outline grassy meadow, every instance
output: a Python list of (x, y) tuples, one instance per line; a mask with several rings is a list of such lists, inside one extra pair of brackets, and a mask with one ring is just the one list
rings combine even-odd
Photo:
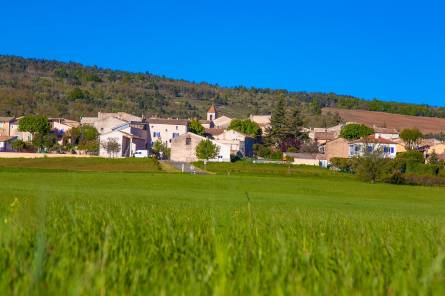
[(111, 168), (99, 172), (90, 167), (87, 171), (65, 170), (46, 164), (28, 169), (29, 163), (17, 161), (7, 167), (0, 159), (0, 291), (6, 295), (277, 295), (445, 295), (445, 188), (361, 183), (350, 176), (314, 168), (269, 165), (227, 164), (211, 164), (206, 168), (217, 173), (213, 175), (196, 175), (162, 172), (159, 168), (136, 172), (120, 172)]

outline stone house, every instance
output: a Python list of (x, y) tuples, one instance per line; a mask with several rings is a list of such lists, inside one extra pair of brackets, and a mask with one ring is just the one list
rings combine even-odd
[(145, 123), (135, 122), (133, 123), (125, 123), (117, 127), (106, 133), (100, 135), (99, 139), (100, 141), (100, 145), (99, 156), (105, 157), (109, 157), (110, 155), (103, 145), (112, 139), (114, 139), (119, 145), (119, 150), (116, 154), (110, 156), (122, 157), (133, 157), (137, 150), (149, 150), (150, 142), (150, 133), (148, 125)]
[[(177, 162), (194, 162), (199, 160), (196, 154), (196, 148), (200, 142), (207, 139), (204, 137), (197, 135), (193, 133), (188, 132), (173, 139), (171, 145), (171, 153), (170, 160)], [(210, 139), (210, 141), (219, 147), (219, 153), (217, 157), (208, 161), (214, 162), (230, 162), (230, 146), (219, 142), (215, 140)]]

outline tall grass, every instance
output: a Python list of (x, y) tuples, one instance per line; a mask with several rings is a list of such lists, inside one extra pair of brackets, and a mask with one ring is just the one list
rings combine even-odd
[[(297, 180), (290, 178), (235, 176), (196, 176), (172, 174), (124, 174), (74, 173), (0, 172), (0, 178), (5, 181), (0, 199), (0, 291), (6, 294), (25, 295), (210, 295), (303, 295), (307, 294), (342, 295), (348, 294), (377, 295), (445, 295), (445, 200), (441, 196), (445, 191), (438, 188), (395, 187), (390, 185), (370, 185), (347, 180), (334, 189), (331, 181), (320, 178)], [(324, 193), (329, 194), (321, 201), (316, 199)], [(26, 189), (19, 188), (20, 182), (26, 182)], [(49, 183), (54, 178), (59, 178), (57, 183)]]

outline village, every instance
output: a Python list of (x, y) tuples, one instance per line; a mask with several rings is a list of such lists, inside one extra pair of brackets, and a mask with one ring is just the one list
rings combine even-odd
[[(371, 126), (372, 134), (356, 139), (346, 139), (341, 136), (342, 128), (354, 122), (347, 122), (324, 128), (301, 128), (299, 132), (306, 136), (304, 142), (309, 149), (289, 149), (279, 154), (279, 158), (269, 159), (256, 153), (255, 146), (263, 142), (263, 138), (268, 132), (271, 122), (271, 115), (251, 115), (246, 119), (260, 130), (255, 134), (246, 134), (230, 127), (234, 119), (220, 114), (213, 103), (208, 110), (204, 119), (186, 119), (137, 116), (123, 112), (111, 113), (98, 112), (97, 117), (82, 117), (77, 121), (61, 118), (48, 118), (50, 129), (56, 149), (29, 149), (33, 140), (33, 132), (20, 129), (20, 121), (25, 117), (0, 117), (0, 147), (1, 157), (22, 157), (61, 156), (92, 156), (120, 158), (131, 157), (147, 157), (151, 156), (176, 162), (190, 163), (198, 161), (197, 150), (199, 143), (208, 140), (216, 147), (216, 154), (207, 160), (213, 162), (230, 162), (236, 159), (253, 158), (264, 162), (287, 163), (328, 167), (334, 158), (353, 158), (367, 152), (379, 150), (385, 158), (395, 158), (397, 154), (407, 150), (406, 144), (400, 137), (400, 131), (393, 128)], [(434, 152), (439, 159), (445, 159), (445, 142), (434, 139), (418, 139), (415, 149), (422, 152), (426, 159)], [(74, 128), (78, 132), (88, 134), (88, 130), (93, 131), (92, 140), (96, 137), (99, 145), (95, 149), (75, 142), (73, 135)], [(59, 147), (70, 147), (64, 150)]]

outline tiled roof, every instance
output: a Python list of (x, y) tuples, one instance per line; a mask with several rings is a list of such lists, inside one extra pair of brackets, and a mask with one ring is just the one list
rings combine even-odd
[(15, 119), (14, 117), (0, 117), (0, 121), (3, 122), (9, 122)]
[(222, 134), (224, 131), (224, 129), (216, 128), (206, 128), (205, 130), (207, 135), (208, 134), (214, 136)]
[(15, 138), (17, 137), (9, 136), (0, 136), (0, 142), (6, 142)]
[[(382, 138), (375, 138), (375, 136), (373, 135), (369, 136), (368, 136), (366, 140), (370, 143), (388, 144), (397, 144), (397, 143), (388, 139)], [(362, 139), (359, 139), (351, 142), (352, 143), (363, 143), (366, 142)]]
[(336, 139), (336, 133), (334, 132), (315, 132), (314, 134), (314, 138), (317, 140), (332, 140)]
[(174, 119), (156, 118), (150, 118), (147, 120), (149, 123), (150, 124), (158, 124), (177, 125), (186, 125), (188, 124), (188, 120), (182, 119)]
[(375, 127), (373, 128), (375, 133), (392, 134), (399, 134), (399, 133), (396, 129), (390, 128), (383, 128), (379, 127)]
[(215, 107), (213, 103), (208, 110), (207, 113), (216, 113), (217, 112)]

